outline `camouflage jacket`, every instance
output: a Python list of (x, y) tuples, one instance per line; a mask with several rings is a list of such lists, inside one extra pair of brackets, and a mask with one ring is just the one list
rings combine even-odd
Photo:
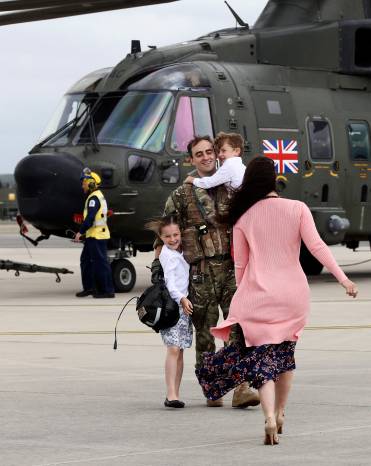
[(189, 184), (183, 184), (173, 191), (167, 200), (165, 207), (164, 214), (169, 215), (173, 214), (177, 216), (181, 228), (183, 249), (185, 259), (190, 263), (195, 263), (204, 258), (219, 256), (224, 256), (230, 254), (230, 246), (231, 228), (224, 223), (221, 223), (217, 221), (219, 215), (223, 216), (227, 214), (229, 203), (229, 194), (227, 190), (223, 185), (207, 190), (202, 189)]

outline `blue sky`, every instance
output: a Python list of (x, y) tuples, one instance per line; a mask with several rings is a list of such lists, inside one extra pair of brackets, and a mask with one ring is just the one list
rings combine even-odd
[[(93, 70), (115, 65), (129, 52), (131, 39), (140, 39), (144, 49), (148, 45), (161, 46), (192, 39), (212, 30), (235, 26), (235, 21), (222, 0), (182, 0), (171, 4), (146, 7), (17, 25), (0, 27), (0, 66), (1, 74), (0, 113), (0, 173), (12, 173), (17, 163), (37, 141), (62, 96), (72, 84)], [(253, 24), (266, 2), (254, 0), (229, 0), (231, 4), (246, 22)]]

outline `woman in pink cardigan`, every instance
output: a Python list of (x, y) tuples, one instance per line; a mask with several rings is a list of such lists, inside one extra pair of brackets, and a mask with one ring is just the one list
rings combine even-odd
[(232, 197), (229, 215), (230, 222), (234, 225), (233, 238), (237, 290), (231, 302), (228, 318), (210, 331), (213, 335), (227, 342), (233, 325), (237, 324), (242, 328), (244, 342), (232, 344), (215, 353), (205, 353), (203, 364), (196, 374), (207, 398), (216, 400), (241, 383), (247, 381), (258, 390), (265, 417), (265, 444), (278, 444), (278, 433), (282, 433), (284, 413), (295, 367), (294, 353), (296, 342), (303, 331), (309, 312), (310, 295), (308, 283), (299, 261), (300, 246), (302, 240), (309, 250), (335, 277), (349, 296), (357, 297), (357, 286), (349, 280), (337, 264), (330, 250), (318, 235), (310, 210), (303, 202), (278, 197), (276, 190), (276, 177), (273, 160), (265, 157), (257, 157), (248, 164), (242, 186)]

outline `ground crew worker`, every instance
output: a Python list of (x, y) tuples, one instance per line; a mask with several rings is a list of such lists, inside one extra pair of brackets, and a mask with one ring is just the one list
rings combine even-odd
[[(227, 189), (222, 185), (206, 190), (196, 187), (191, 184), (183, 184), (173, 191), (166, 202), (165, 209), (165, 215), (177, 215), (180, 221), (184, 257), (190, 265), (189, 295), (193, 306), (192, 320), (196, 331), (196, 369), (200, 363), (202, 353), (206, 351), (215, 351), (215, 341), (209, 329), (217, 324), (219, 317), (219, 305), (225, 319), (228, 314), (230, 303), (236, 289), (233, 263), (230, 252), (230, 238), (231, 230), (228, 225), (217, 222), (217, 213), (224, 215), (228, 209), (229, 197)], [(216, 171), (216, 158), (212, 141), (209, 136), (194, 138), (188, 145), (188, 150), (191, 162), (195, 169), (191, 176), (200, 177), (211, 176)], [(235, 390), (231, 406), (243, 408), (259, 404), (259, 397), (246, 384), (242, 384)], [(215, 407), (223, 405), (223, 399), (213, 401), (207, 399), (207, 405)]]
[(84, 209), (83, 218), (83, 222), (78, 233), (75, 236), (74, 241), (79, 242), (82, 236), (85, 236), (84, 246), (80, 259), (80, 264), (83, 290), (77, 293), (75, 297), (83, 297), (91, 295), (95, 298), (111, 298), (115, 297), (111, 269), (107, 256), (107, 241), (110, 237), (110, 233), (107, 224), (107, 203), (102, 192), (98, 188), (101, 183), (99, 175), (86, 168), (83, 172), (81, 178), (83, 191), (87, 196)]

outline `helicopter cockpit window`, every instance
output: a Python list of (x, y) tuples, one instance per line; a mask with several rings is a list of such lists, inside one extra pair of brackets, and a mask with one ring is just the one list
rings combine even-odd
[(357, 160), (370, 161), (370, 140), (369, 127), (366, 122), (352, 122), (347, 125), (348, 136), (350, 147), (350, 151), (352, 160)]
[[(94, 94), (88, 95), (84, 93), (80, 93), (76, 94), (68, 94), (63, 97), (54, 114), (41, 136), (39, 141), (42, 141), (52, 135), (73, 120), (77, 120), (75, 124), (70, 124), (75, 128), (81, 126), (84, 121), (87, 114), (87, 109), (95, 102), (97, 97)], [(51, 139), (49, 145), (62, 145), (66, 143), (70, 127), (67, 128), (65, 132), (61, 133), (55, 140)]]
[(310, 150), (311, 158), (316, 161), (331, 161), (333, 157), (333, 151), (331, 131), (328, 120), (316, 119), (314, 120), (309, 120), (308, 125), (309, 134)]
[[(168, 128), (172, 109), (173, 97), (170, 92), (129, 92), (124, 95), (117, 96), (110, 96), (103, 98), (98, 108), (92, 117), (94, 122), (97, 141), (100, 144), (124, 146), (132, 148), (145, 150), (156, 153), (160, 152), (163, 149)], [(82, 133), (79, 143), (83, 143), (89, 140), (90, 129), (86, 127)]]
[(181, 96), (179, 100), (176, 115), (171, 141), (171, 148), (177, 152), (186, 152), (189, 141), (194, 138), (195, 135), (206, 135), (213, 136), (213, 131), (210, 110), (209, 102), (208, 98), (200, 97)]

